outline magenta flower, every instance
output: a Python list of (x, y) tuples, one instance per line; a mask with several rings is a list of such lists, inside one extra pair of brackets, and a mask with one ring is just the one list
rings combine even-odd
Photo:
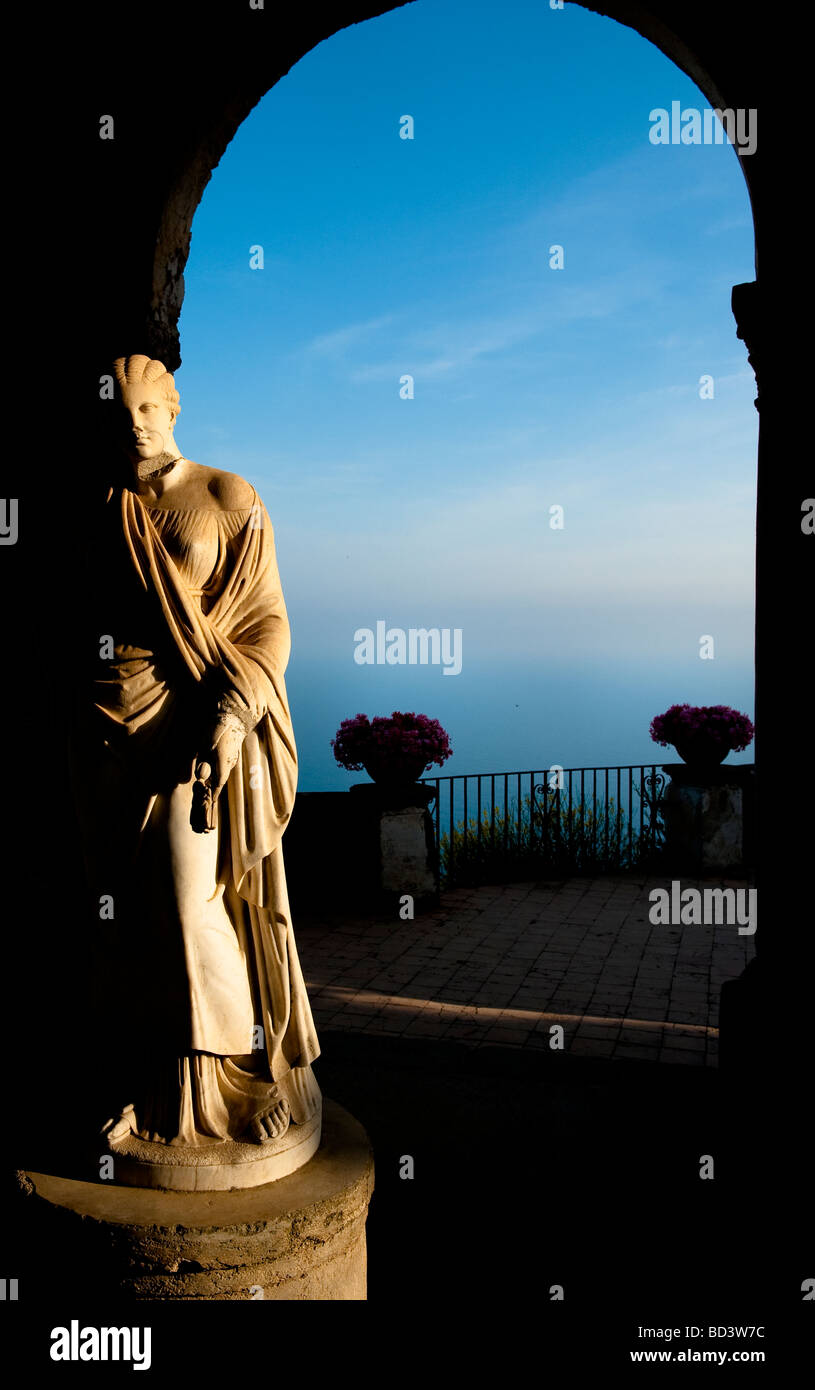
[(360, 713), (353, 719), (344, 720), (331, 743), (337, 763), (348, 770), (361, 770), (365, 765), (365, 761), (374, 758), (380, 762), (390, 760), (400, 764), (405, 758), (418, 760), (424, 755), (424, 768), (434, 763), (443, 764), (452, 754), (448, 736), (438, 721), (422, 714), (395, 712), (389, 717), (375, 717), (370, 722), (366, 715)]
[(723, 705), (696, 707), (686, 704), (672, 706), (663, 714), (654, 718), (650, 726), (651, 739), (665, 747), (675, 743), (677, 736), (681, 739), (689, 734), (704, 733), (731, 750), (738, 751), (744, 750), (754, 738), (755, 728), (747, 716)]

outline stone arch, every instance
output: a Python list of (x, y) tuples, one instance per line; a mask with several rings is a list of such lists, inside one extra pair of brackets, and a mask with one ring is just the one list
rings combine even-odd
[[(177, 325), (184, 297), (183, 273), (189, 254), (193, 217), (213, 171), (242, 122), (276, 82), (320, 40), (301, 42), (286, 53), (284, 69), (276, 62), (255, 61), (236, 91), (225, 90), (220, 101), (208, 103), (188, 130), (165, 193), (158, 226), (152, 266), (149, 321), (146, 326), (150, 352), (175, 371), (182, 361)], [(653, 43), (695, 82), (713, 107), (723, 109), (736, 104), (730, 72), (719, 73), (715, 50), (707, 52), (703, 40), (710, 37), (708, 25), (695, 24), (672, 5), (646, 5), (615, 0), (599, 5), (577, 0), (582, 8), (621, 22)], [(352, 24), (404, 6), (397, 3), (372, 9), (356, 0), (352, 13), (319, 36), (325, 38)], [(753, 204), (757, 250), (758, 229), (753, 196), (758, 152), (747, 160), (739, 159)], [(677, 22), (671, 23), (666, 13), (675, 9)]]
[[(811, 918), (812, 889), (808, 869), (815, 830), (812, 799), (791, 748), (791, 724), (806, 747), (806, 720), (793, 724), (811, 681), (802, 604), (811, 590), (812, 539), (801, 526), (802, 500), (811, 496), (808, 354), (787, 350), (791, 316), (805, 303), (809, 225), (795, 214), (800, 182), (801, 130), (806, 129), (806, 75), (795, 70), (808, 50), (796, 14), (786, 24), (764, 23), (762, 13), (735, 16), (732, 5), (689, 6), (682, 0), (579, 0), (583, 8), (624, 24), (651, 42), (695, 82), (712, 107), (759, 110), (761, 131), (757, 151), (741, 162), (753, 209), (757, 280), (734, 289), (733, 310), (758, 380), (761, 405), (756, 518), (756, 757), (760, 967), (733, 996), (721, 1034), (750, 1060), (744, 1075), (773, 1077), (773, 1060), (789, 1046), (766, 1044), (756, 1020), (777, 1015), (778, 1002), (812, 979), (815, 935), (800, 926)], [(77, 400), (89, 401), (89, 432), (104, 429), (104, 410), (92, 389), (114, 356), (142, 350), (162, 359), (171, 371), (181, 365), (177, 327), (193, 217), (209, 178), (237, 128), (267, 91), (306, 53), (339, 30), (401, 7), (386, 0), (328, 0), (324, 7), (272, 4), (253, 9), (247, 0), (210, 12), (196, 0), (163, 0), (160, 23), (168, 57), (153, 91), (146, 87), (129, 10), (114, 11), (102, 0), (90, 0), (65, 15), (65, 45), (74, 61), (56, 66), (52, 125), (41, 132), (40, 145), (51, 152), (33, 243), (53, 221), (55, 204), (82, 213), (62, 218), (60, 252), (72, 275), (56, 276), (58, 315), (49, 302), (42, 317), (85, 334), (88, 350), (71, 354), (65, 377), (73, 395), (62, 405), (70, 419)], [(54, 488), (49, 553), (55, 576), (68, 545)], [(67, 158), (52, 128), (82, 106)], [(95, 137), (101, 112), (116, 113), (116, 140), (105, 142)], [(784, 1010), (785, 1028), (802, 1030), (811, 998), (801, 1008)]]

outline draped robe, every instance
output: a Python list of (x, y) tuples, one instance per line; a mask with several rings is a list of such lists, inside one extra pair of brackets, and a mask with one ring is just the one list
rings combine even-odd
[[(288, 1098), (293, 1123), (304, 1122), (319, 1106), (319, 1090), (310, 1068), (319, 1048), (292, 931), (281, 845), (296, 793), (297, 757), (284, 679), (290, 648), (290, 631), (278, 573), (271, 520), (255, 492), (251, 506), (237, 511), (146, 506), (134, 491), (112, 491), (91, 563), (91, 594), (99, 645), (78, 695), (72, 733), (71, 761), (90, 892), (100, 911), (97, 985), (104, 1010), (141, 1065), (135, 1093), (133, 1127), (143, 1138), (178, 1144), (239, 1137), (251, 1119), (268, 1112), (275, 1096)], [(222, 713), (237, 717), (247, 731), (237, 761), (217, 802), (217, 830), (200, 834), (190, 824), (194, 770)]]

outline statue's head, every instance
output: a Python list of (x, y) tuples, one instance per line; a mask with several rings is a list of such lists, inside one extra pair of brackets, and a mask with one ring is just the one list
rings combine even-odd
[(123, 450), (135, 465), (143, 464), (175, 450), (173, 435), (175, 420), (180, 411), (179, 394), (175, 387), (173, 377), (161, 362), (140, 354), (118, 358), (113, 362), (119, 409), (119, 440)]

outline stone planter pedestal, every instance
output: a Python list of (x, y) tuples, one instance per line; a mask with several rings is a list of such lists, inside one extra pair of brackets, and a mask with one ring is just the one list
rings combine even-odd
[(354, 819), (359, 828), (362, 844), (363, 859), (368, 867), (368, 879), (376, 905), (389, 908), (398, 908), (400, 898), (409, 895), (413, 898), (415, 910), (435, 906), (438, 901), (438, 873), (432, 820), (428, 806), (435, 796), (434, 789), (419, 784), (395, 789), (379, 784), (353, 784), (350, 790)]
[(750, 871), (753, 859), (752, 843), (754, 783), (754, 765), (722, 765), (700, 769), (684, 763), (663, 766), (670, 780), (663, 794), (662, 809), (665, 832), (665, 862), (670, 870), (696, 876), (717, 875), (742, 876)]

